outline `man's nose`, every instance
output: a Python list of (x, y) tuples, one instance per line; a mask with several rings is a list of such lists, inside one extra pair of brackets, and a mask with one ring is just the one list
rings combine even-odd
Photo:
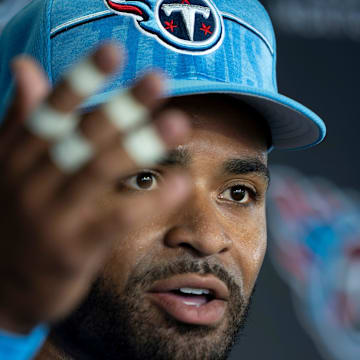
[(230, 250), (232, 246), (232, 239), (226, 229), (225, 220), (214, 201), (208, 198), (204, 199), (199, 196), (197, 198), (191, 197), (186, 205), (185, 204), (177, 214), (165, 236), (164, 241), (166, 246), (174, 248), (182, 248), (192, 252), (198, 256), (209, 256), (224, 253)]

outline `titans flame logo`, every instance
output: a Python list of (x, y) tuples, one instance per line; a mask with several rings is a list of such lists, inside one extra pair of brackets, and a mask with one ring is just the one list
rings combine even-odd
[(202, 54), (211, 52), (218, 48), (222, 41), (224, 34), (223, 20), (220, 13), (211, 0), (104, 0), (108, 8), (120, 15), (129, 15), (134, 17), (140, 30), (148, 35), (155, 36), (164, 45), (175, 51), (194, 54)]

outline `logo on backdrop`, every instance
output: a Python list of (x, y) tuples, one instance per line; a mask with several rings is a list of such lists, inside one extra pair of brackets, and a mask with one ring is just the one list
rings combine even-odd
[(104, 0), (106, 4), (110, 9), (118, 14), (134, 16), (139, 28), (148, 35), (154, 36), (168, 47), (175, 51), (193, 54), (202, 54), (212, 52), (220, 46), (224, 35), (224, 31), (223, 20), (220, 13), (211, 0), (136, 0), (132, 1), (126, 0)]
[(282, 167), (272, 167), (272, 186), (269, 191), (268, 203), (269, 227), (272, 238), (270, 253), (279, 272), (289, 284), (295, 295), (295, 302), (301, 322), (306, 322), (306, 329), (321, 348), (330, 356), (326, 358), (337, 360), (358, 360), (360, 351), (360, 216), (360, 194), (354, 191), (346, 192), (324, 179), (313, 179), (305, 177), (294, 169)]

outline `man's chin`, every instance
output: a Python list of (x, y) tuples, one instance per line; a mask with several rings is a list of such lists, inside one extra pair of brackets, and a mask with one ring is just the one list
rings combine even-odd
[(241, 314), (234, 319), (230, 311), (226, 311), (224, 317), (215, 325), (201, 325), (182, 322), (143, 298), (115, 300), (112, 296), (104, 296), (103, 290), (99, 299), (99, 292), (95, 290), (90, 295), (85, 303), (71, 316), (62, 324), (55, 328), (52, 338), (56, 345), (64, 349), (76, 359), (78, 354), (86, 355), (84, 359), (95, 359), (104, 358), (105, 353), (108, 360), (123, 358), (128, 359), (181, 360), (226, 359), (236, 339), (240, 329), (244, 327), (248, 307), (241, 309)]
[[(120, 294), (115, 292), (116, 286), (108, 280), (100, 278), (96, 281), (89, 295), (82, 305), (66, 320), (54, 328), (51, 339), (57, 346), (62, 348), (75, 359), (102, 359), (113, 360), (124, 359), (181, 360), (226, 359), (234, 343), (245, 324), (250, 303), (244, 298), (242, 288), (220, 266), (190, 261), (182, 259), (175, 263), (142, 269), (129, 279), (125, 289)], [(204, 307), (193, 307), (179, 306), (179, 298), (172, 304), (160, 303), (149, 296), (149, 292), (172, 292), (173, 283), (168, 289), (168, 280), (175, 275), (188, 278), (188, 274), (198, 274), (204, 280), (207, 274), (216, 282), (213, 278), (221, 279), (228, 290), (224, 291), (214, 283), (215, 290), (206, 302), (189, 294), (191, 301), (199, 301)], [(210, 302), (215, 299), (225, 301), (221, 304)], [(164, 286), (156, 287), (160, 280)]]

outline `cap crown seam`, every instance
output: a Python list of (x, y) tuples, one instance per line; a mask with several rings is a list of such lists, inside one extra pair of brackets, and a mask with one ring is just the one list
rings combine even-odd
[(47, 59), (48, 63), (48, 69), (49, 67), (48, 74), (50, 82), (51, 83), (53, 83), (52, 66), (52, 50), (50, 34), (51, 34), (52, 18), (51, 16), (52, 14), (53, 0), (49, 0), (48, 3), (47, 22), (47, 39), (46, 37), (47, 45), (47, 49), (48, 55)]

